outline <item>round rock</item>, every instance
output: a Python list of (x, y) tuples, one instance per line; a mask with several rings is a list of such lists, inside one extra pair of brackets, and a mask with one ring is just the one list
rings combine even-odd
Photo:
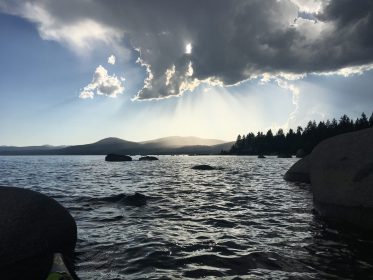
[(310, 164), (310, 156), (306, 156), (306, 157), (299, 160), (285, 173), (284, 178), (287, 181), (293, 182), (310, 183), (310, 176), (309, 172)]
[[(18, 188), (4, 187), (0, 187), (0, 268), (2, 272), (2, 278), (5, 274), (8, 279), (17, 279), (11, 277), (9, 273), (13, 275), (21, 273), (25, 266), (32, 268), (36, 271), (44, 271), (50, 269), (52, 258), (54, 252), (60, 252), (65, 256), (71, 258), (73, 254), (77, 238), (77, 229), (76, 224), (73, 218), (66, 209), (53, 199), (39, 193), (29, 190)], [(33, 272), (29, 271), (26, 279), (35, 279)]]
[(317, 145), (311, 154), (310, 167), (310, 173), (313, 195), (314, 195), (315, 209), (323, 216), (337, 222), (346, 223), (363, 228), (373, 229), (373, 128), (340, 135), (326, 140)]

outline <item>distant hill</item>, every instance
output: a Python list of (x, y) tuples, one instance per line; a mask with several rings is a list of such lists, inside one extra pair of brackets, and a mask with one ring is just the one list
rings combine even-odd
[(235, 142), (225, 142), (221, 140), (213, 139), (206, 139), (195, 137), (185, 137), (173, 136), (142, 142), (133, 142), (114, 137), (106, 138), (90, 144), (69, 146), (40, 146), (18, 147), (0, 146), (0, 155), (104, 155), (110, 153), (116, 153), (133, 155), (158, 154), (218, 154), (222, 150), (228, 150)]
[(161, 138), (157, 139), (148, 141), (141, 142), (142, 144), (151, 145), (154, 147), (169, 147), (167, 148), (174, 147), (197, 146), (211, 146), (225, 143), (224, 141), (215, 139), (205, 139), (197, 137), (188, 137), (172, 136), (170, 137)]
[(39, 155), (47, 154), (56, 150), (62, 149), (66, 147), (67, 146), (59, 146), (43, 145), (41, 146), (27, 146), (23, 147), (11, 146), (0, 146), (0, 155), (36, 155), (41, 154)]
[(123, 154), (129, 153), (140, 148), (141, 144), (120, 139), (121, 138), (116, 138), (110, 137), (112, 138), (106, 138), (91, 144), (79, 145), (71, 146), (58, 150), (56, 154), (69, 155), (96, 155), (112, 153), (125, 153)]
[(163, 153), (166, 154), (220, 154), (221, 151), (228, 150), (231, 148), (234, 143), (235, 142), (227, 142), (225, 143), (216, 145), (208, 146), (203, 145), (191, 146), (185, 146), (176, 148), (172, 148), (168, 149), (168, 151), (172, 151), (172, 153), (168, 152)]

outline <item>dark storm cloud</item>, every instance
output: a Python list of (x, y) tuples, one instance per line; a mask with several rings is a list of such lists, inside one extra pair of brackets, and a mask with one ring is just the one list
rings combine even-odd
[[(4, 2), (0, 5), (4, 11), (22, 16), (38, 24), (39, 31), (44, 38), (58, 40), (78, 48), (86, 45), (86, 41), (100, 40), (106, 43), (120, 44), (122, 38), (129, 40), (133, 48), (139, 52), (140, 58), (139, 62), (148, 70), (149, 75), (144, 87), (137, 95), (138, 99), (161, 98), (180, 94), (185, 91), (194, 89), (201, 81), (231, 85), (264, 73), (273, 74), (284, 73), (297, 74), (334, 71), (344, 67), (358, 66), (373, 63), (373, 9), (371, 0), (336, 0), (326, 1), (321, 11), (316, 15), (306, 14), (301, 11), (299, 6), (302, 1), (279, 0), (234, 0), (226, 1), (206, 0), (202, 1), (176, 0), (87, 1), (57, 1)], [(187, 43), (192, 45), (191, 53), (186, 52)]]
[[(321, 20), (335, 25), (333, 33), (323, 38), (321, 46), (327, 50), (321, 52), (324, 63), (320, 64), (320, 71), (329, 66), (336, 68), (352, 65), (362, 65), (372, 62), (373, 52), (373, 1), (369, 0), (334, 0), (329, 3), (318, 17)], [(330, 54), (329, 58), (325, 57)]]

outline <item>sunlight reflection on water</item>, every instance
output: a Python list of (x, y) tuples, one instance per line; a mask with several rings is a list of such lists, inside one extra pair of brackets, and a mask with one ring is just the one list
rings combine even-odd
[[(234, 279), (354, 279), (373, 274), (372, 242), (328, 229), (312, 213), (312, 197), (307, 185), (298, 185), (283, 181), (282, 176), (297, 159), (288, 159), (223, 156), (160, 156), (160, 160), (155, 162), (141, 162), (107, 163), (102, 156), (15, 156), (11, 157), (0, 157), (0, 184), (30, 188), (53, 197), (69, 209), (77, 221), (79, 238), (77, 248), (77, 273), (83, 279), (179, 279), (204, 277)], [(109, 201), (101, 198), (109, 198), (119, 194), (133, 194), (135, 191), (144, 194), (149, 198), (148, 205), (141, 207), (128, 206), (121, 201)], [(221, 168), (217, 170), (207, 171), (191, 170), (193, 165), (206, 163)]]

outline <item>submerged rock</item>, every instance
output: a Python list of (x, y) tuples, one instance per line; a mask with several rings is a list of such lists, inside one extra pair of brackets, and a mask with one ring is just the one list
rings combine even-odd
[(132, 158), (131, 157), (126, 155), (113, 154), (109, 154), (105, 157), (105, 161), (116, 162), (128, 161), (132, 161)]
[(4, 187), (0, 187), (0, 263), (1, 279), (46, 279), (53, 260), (53, 252), (61, 252), (65, 258), (71, 260), (77, 240), (77, 229), (76, 224), (73, 218), (66, 209), (53, 199), (36, 192), (19, 188)]
[(84, 203), (87, 205), (91, 206), (95, 206), (110, 203), (121, 204), (131, 206), (141, 206), (146, 205), (148, 198), (148, 197), (142, 194), (136, 192), (135, 194), (127, 194), (123, 193), (102, 197), (80, 197), (78, 201), (78, 203)]
[(285, 173), (284, 178), (286, 181), (295, 182), (310, 183), (310, 156), (306, 156), (306, 157), (299, 160)]
[(123, 198), (123, 200), (126, 204), (130, 206), (134, 206), (138, 207), (143, 206), (147, 204), (147, 197), (144, 195), (136, 192), (134, 195), (128, 195)]
[(139, 160), (142, 161), (149, 161), (160, 160), (156, 157), (152, 156), (142, 156), (144, 157), (140, 157)]
[(197, 166), (193, 166), (192, 169), (199, 170), (215, 170), (216, 168), (212, 166), (208, 165), (195, 165)]
[(348, 224), (362, 228), (373, 230), (373, 128), (363, 130), (344, 134), (327, 139), (316, 146), (311, 155), (310, 168), (310, 174), (315, 206), (315, 210), (322, 216), (327, 219), (337, 223)]

